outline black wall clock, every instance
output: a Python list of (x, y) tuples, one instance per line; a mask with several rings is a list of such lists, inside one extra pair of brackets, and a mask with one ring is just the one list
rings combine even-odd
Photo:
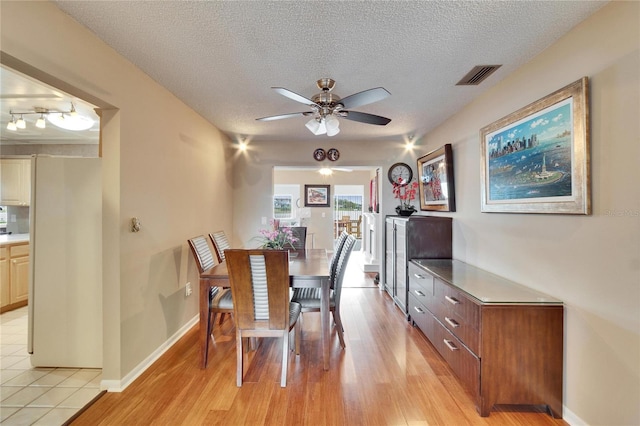
[(316, 161), (322, 161), (326, 158), (326, 154), (324, 150), (320, 148), (319, 148), (314, 151), (313, 156)]
[(402, 181), (403, 186), (407, 184), (411, 181), (413, 177), (413, 173), (411, 167), (405, 163), (394, 163), (390, 168), (388, 172), (388, 178), (391, 183), (398, 183), (400, 178)]

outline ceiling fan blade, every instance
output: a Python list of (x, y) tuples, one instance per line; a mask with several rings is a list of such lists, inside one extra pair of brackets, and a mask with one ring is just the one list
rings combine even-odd
[(389, 123), (391, 119), (384, 117), (367, 113), (360, 112), (354, 111), (348, 111), (342, 110), (339, 115), (343, 118), (364, 123), (378, 125), (385, 125)]
[(384, 99), (391, 95), (388, 91), (382, 87), (378, 87), (360, 92), (346, 97), (340, 100), (340, 103), (345, 107), (343, 108), (348, 109), (365, 105), (379, 101)]
[(318, 105), (314, 101), (287, 89), (282, 87), (271, 87), (278, 93), (295, 101), (308, 105)]
[(307, 112), (300, 112), (284, 114), (278, 115), (258, 118), (255, 120), (262, 121), (270, 121), (289, 118), (302, 116), (306, 116), (313, 115), (313, 112), (309, 111)]
[(352, 172), (353, 170), (349, 168), (332, 167), (331, 169), (335, 171), (348, 172)]

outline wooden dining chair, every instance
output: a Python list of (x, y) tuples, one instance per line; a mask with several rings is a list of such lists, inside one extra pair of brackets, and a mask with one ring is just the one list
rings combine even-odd
[[(356, 238), (350, 235), (348, 235), (340, 252), (336, 267), (335, 277), (330, 294), (330, 310), (332, 313), (342, 349), (346, 347), (343, 334), (344, 330), (340, 313), (340, 301), (346, 266), (353, 248), (356, 242)], [(295, 288), (291, 301), (300, 304), (302, 313), (311, 312), (320, 312), (321, 301), (320, 300), (321, 288)], [(300, 354), (301, 334), (301, 327), (297, 325), (295, 338), (296, 354)]]
[(214, 247), (216, 252), (218, 263), (224, 262), (225, 258), (224, 250), (231, 248), (230, 244), (226, 235), (223, 230), (212, 233), (210, 233), (209, 236)]
[[(215, 340), (212, 333), (216, 315), (220, 313), (220, 324), (223, 322), (225, 313), (233, 314), (233, 303), (231, 290), (212, 285), (209, 295), (209, 315), (207, 323), (207, 336), (211, 336), (211, 339)], [(211, 268), (215, 265), (212, 253), (205, 237), (202, 235), (187, 240), (200, 274)], [(205, 367), (207, 363), (209, 339), (207, 339), (205, 353)]]
[(260, 250), (228, 249), (225, 253), (230, 282), (234, 300), (234, 317), (236, 329), (237, 386), (242, 387), (244, 372), (244, 338), (261, 337), (283, 337), (282, 358), (281, 387), (286, 387), (289, 346), (289, 333), (294, 327), (300, 314), (301, 307), (298, 303), (290, 302), (289, 284), (290, 280), (288, 254), (287, 250)]

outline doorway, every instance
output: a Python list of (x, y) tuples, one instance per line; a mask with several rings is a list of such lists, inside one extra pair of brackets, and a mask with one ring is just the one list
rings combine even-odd
[(362, 231), (364, 196), (364, 185), (334, 185), (333, 215), (334, 229), (334, 237), (337, 238), (343, 230), (357, 238), (357, 240), (361, 240), (362, 236)]

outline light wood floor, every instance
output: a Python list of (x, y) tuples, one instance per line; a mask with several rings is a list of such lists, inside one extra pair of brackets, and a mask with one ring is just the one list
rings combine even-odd
[(331, 366), (329, 371), (322, 371), (319, 317), (317, 313), (304, 314), (301, 356), (290, 355), (287, 388), (279, 387), (280, 375), (281, 345), (277, 339), (263, 339), (256, 351), (249, 353), (243, 388), (236, 387), (235, 331), (230, 320), (215, 329), (216, 343), (209, 354), (209, 367), (205, 370), (199, 369), (197, 325), (122, 393), (107, 393), (73, 421), (73, 425), (399, 425), (566, 425), (564, 421), (554, 419), (545, 413), (542, 407), (497, 407), (488, 418), (479, 417), (471, 398), (421, 332), (408, 323), (386, 294), (373, 287), (352, 287), (343, 289), (342, 310), (347, 350), (340, 349), (336, 332), (332, 331)]

